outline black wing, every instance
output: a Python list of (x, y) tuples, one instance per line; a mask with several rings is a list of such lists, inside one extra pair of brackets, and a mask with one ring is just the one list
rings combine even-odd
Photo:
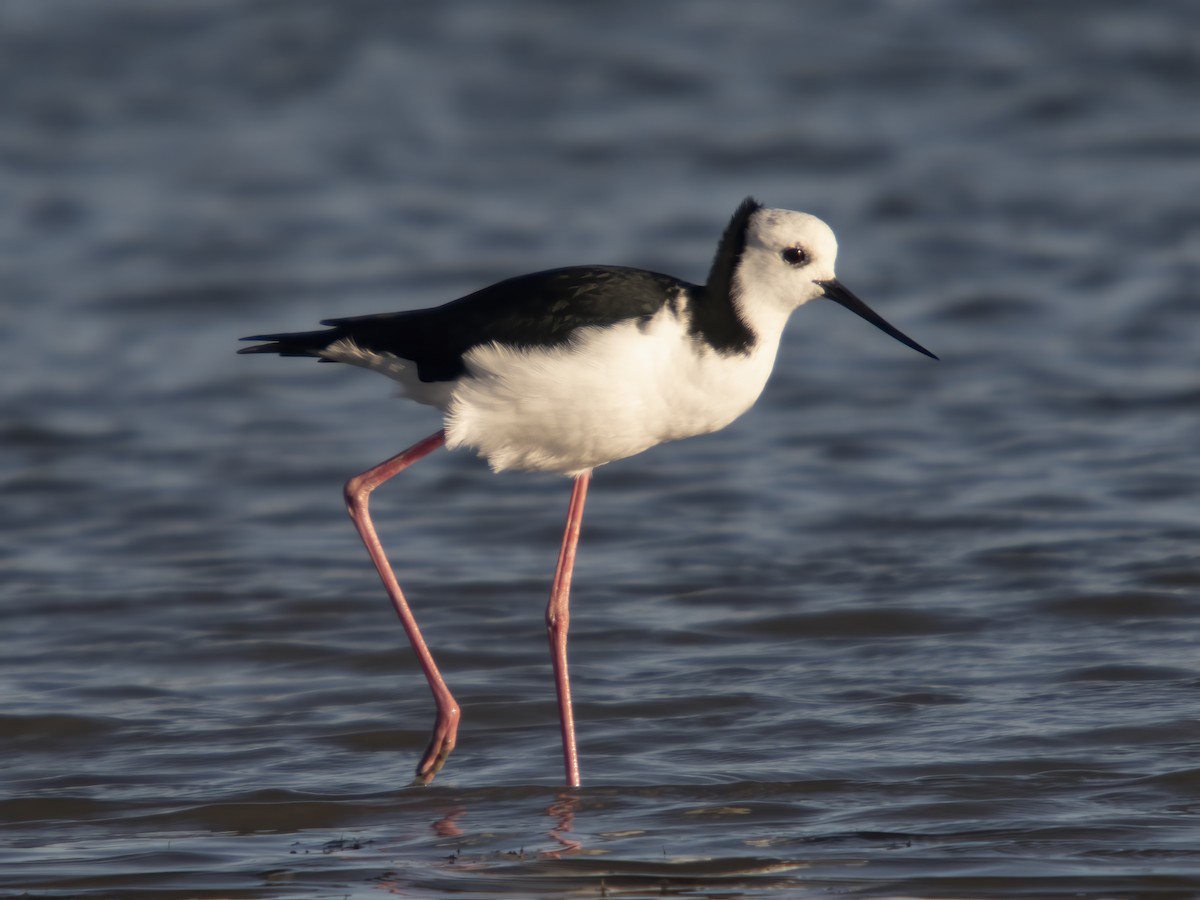
[(566, 344), (577, 329), (587, 326), (606, 326), (630, 319), (649, 319), (682, 290), (695, 291), (697, 287), (672, 277), (639, 269), (610, 266), (591, 266), (556, 269), (510, 278), (439, 307), (402, 312), (322, 320), (329, 330), (259, 335), (242, 339), (272, 342), (241, 349), (239, 353), (277, 353), (282, 356), (316, 356), (333, 342), (348, 338), (364, 349), (390, 353), (416, 363), (420, 379), (425, 382), (452, 380), (465, 372), (462, 356), (473, 347), (492, 342), (523, 348)]

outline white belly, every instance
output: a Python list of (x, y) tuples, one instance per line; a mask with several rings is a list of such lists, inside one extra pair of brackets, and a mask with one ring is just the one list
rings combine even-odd
[(761, 393), (773, 365), (779, 334), (765, 336), (750, 355), (721, 356), (693, 339), (676, 317), (666, 310), (647, 323), (627, 322), (614, 327), (582, 329), (571, 344), (562, 347), (519, 350), (492, 345), (475, 348), (464, 357), (469, 375), (457, 381), (446, 408), (447, 447), (472, 447), (494, 470), (517, 469), (577, 474), (604, 463), (627, 457), (663, 442), (719, 430), (748, 409)]

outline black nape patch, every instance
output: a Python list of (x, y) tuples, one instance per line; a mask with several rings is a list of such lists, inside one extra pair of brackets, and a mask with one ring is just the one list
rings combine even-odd
[(756, 335), (737, 314), (732, 297), (733, 278), (745, 249), (747, 232), (750, 219), (763, 206), (751, 197), (747, 197), (735, 211), (720, 240), (706, 283), (693, 299), (690, 331), (718, 351), (725, 354), (748, 353), (756, 341)]

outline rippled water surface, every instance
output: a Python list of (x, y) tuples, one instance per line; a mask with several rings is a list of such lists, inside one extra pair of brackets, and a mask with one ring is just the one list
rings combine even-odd
[[(0, 894), (39, 897), (659, 896), (1188, 897), (1200, 893), (1200, 9), (1193, 2), (486, 3), (12, 0), (0, 6), (0, 498)], [(568, 494), (562, 478), (492, 474), (467, 454), (438, 454), (378, 492), (372, 509), (464, 715), (459, 748), (431, 788), (408, 786), (433, 718), (430, 697), (340, 501), (342, 481), (439, 427), (431, 411), (396, 402), (376, 375), (300, 360), (233, 356), (240, 335), (313, 326), (319, 318), (434, 305), (516, 272), (589, 261), (641, 265), (700, 280), (729, 212), (747, 194), (823, 216), (840, 234), (839, 276), (885, 316), (943, 358), (925, 360), (832, 305), (811, 304), (792, 318), (772, 383), (756, 408), (723, 433), (655, 450), (596, 472), (575, 581), (572, 652), (584, 788), (564, 791), (542, 614)]]

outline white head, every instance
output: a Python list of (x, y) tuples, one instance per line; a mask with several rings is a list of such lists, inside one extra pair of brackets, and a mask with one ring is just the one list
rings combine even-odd
[(933, 354), (893, 327), (839, 282), (834, 274), (838, 243), (830, 227), (814, 215), (789, 210), (764, 208), (748, 198), (736, 212), (722, 240), (710, 279), (723, 275), (720, 264), (723, 259), (732, 263), (726, 270), (729, 295), (752, 328), (755, 320), (784, 318), (801, 305), (818, 298), (827, 298), (851, 310), (900, 342), (934, 359)]
[(776, 303), (787, 313), (807, 302), (824, 296), (825, 292), (821, 282), (834, 280), (837, 242), (833, 232), (823, 221), (810, 214), (780, 209), (760, 208), (751, 215), (746, 225), (744, 249), (736, 270), (734, 290), (741, 295), (753, 294), (756, 300)]

